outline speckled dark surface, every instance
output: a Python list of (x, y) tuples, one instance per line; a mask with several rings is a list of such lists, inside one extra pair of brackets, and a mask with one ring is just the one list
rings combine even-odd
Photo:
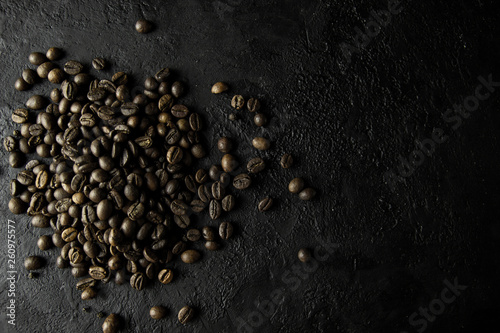
[[(441, 118), (448, 108), (472, 95), (481, 75), (500, 82), (499, 12), (494, 0), (442, 2), (430, 1), (402, 1), (402, 11), (348, 63), (342, 55), (342, 43), (351, 43), (357, 28), (370, 19), (370, 10), (387, 8), (387, 1), (149, 1), (87, 1), (83, 4), (64, 1), (1, 1), (0, 8), (0, 130), (2, 138), (13, 131), (9, 114), (35, 92), (48, 92), (48, 83), (29, 92), (19, 93), (12, 88), (31, 51), (43, 51), (54, 45), (66, 49), (66, 59), (77, 59), (89, 65), (93, 57), (102, 56), (113, 63), (105, 75), (124, 70), (140, 81), (165, 65), (174, 69), (191, 87), (185, 103), (202, 113), (209, 128), (205, 133), (212, 149), (219, 135), (229, 135), (239, 142), (236, 154), (243, 162), (256, 155), (265, 156), (271, 168), (256, 179), (254, 187), (238, 195), (238, 209), (226, 217), (237, 225), (237, 236), (218, 252), (206, 254), (201, 262), (190, 266), (174, 263), (178, 277), (171, 285), (150, 287), (140, 293), (126, 286), (102, 285), (97, 299), (84, 304), (69, 272), (55, 269), (56, 249), (43, 254), (49, 261), (37, 280), (29, 280), (21, 262), (26, 255), (39, 254), (35, 238), (50, 230), (33, 230), (26, 216), (14, 216), (7, 210), (8, 183), (15, 173), (7, 166), (7, 152), (0, 151), (1, 197), (0, 332), (99, 332), (103, 320), (96, 317), (97, 311), (120, 313), (128, 332), (417, 332), (424, 324), (411, 325), (408, 317), (440, 296), (447, 279), (468, 287), (436, 317), (426, 323), (425, 332), (480, 332), (498, 328), (500, 215), (498, 188), (500, 184), (499, 105), (500, 90), (495, 92), (455, 130)], [(449, 137), (414, 173), (392, 188), (383, 182), (386, 171), (397, 168), (399, 154), (407, 158), (415, 147), (415, 141), (429, 138), (434, 128), (442, 128)], [(6, 219), (16, 220), (17, 256), (16, 330), (6, 323), (7, 288)], [(271, 123), (261, 130), (254, 127), (246, 111), (237, 122), (228, 121), (232, 93), (261, 97)], [(300, 174), (319, 189), (319, 199), (306, 203), (286, 192), (287, 181)], [(297, 265), (296, 252), (302, 246), (313, 248), (319, 244), (338, 244), (337, 248), (315, 266)], [(187, 303), (197, 308), (196, 320), (183, 327), (177, 322), (176, 312)], [(274, 143), (270, 151), (258, 154), (249, 144), (255, 135), (268, 136)], [(142, 16), (155, 22), (158, 28), (149, 35), (135, 33), (134, 22)], [(278, 200), (273, 210), (263, 214), (256, 211), (257, 199), (270, 194)], [(170, 309), (167, 318), (154, 323), (147, 314), (150, 307), (159, 303)], [(285, 171), (278, 166), (279, 155), (286, 151), (297, 156), (297, 166)], [(231, 93), (219, 96), (210, 95), (211, 83), (221, 80), (230, 83)], [(283, 296), (271, 310), (265, 307), (277, 292)], [(204, 164), (216, 161), (221, 155), (214, 151)], [(198, 223), (216, 225), (204, 217)], [(81, 312), (84, 305), (92, 308), (90, 313)]]

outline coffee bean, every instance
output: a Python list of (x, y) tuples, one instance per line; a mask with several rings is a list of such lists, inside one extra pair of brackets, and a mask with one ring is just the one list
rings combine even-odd
[(191, 222), (191, 221), (188, 215), (174, 215), (174, 220), (177, 225), (181, 228), (184, 229), (190, 226)]
[(188, 306), (183, 306), (185, 307), (181, 308), (178, 314), (178, 319), (181, 324), (185, 324), (190, 321), (191, 321), (194, 316), (194, 310)]
[(186, 234), (186, 238), (190, 241), (195, 242), (199, 240), (201, 236), (201, 232), (197, 229), (189, 229)]
[(159, 282), (163, 284), (167, 284), (171, 282), (173, 279), (174, 275), (172, 270), (170, 269), (162, 269), (158, 274), (158, 278)]
[(266, 197), (259, 202), (258, 206), (258, 210), (262, 212), (269, 210), (272, 207), (273, 203), (273, 199), (270, 197)]
[(285, 153), (281, 158), (280, 163), (281, 167), (286, 169), (290, 168), (293, 164), (294, 161), (292, 155)]
[(220, 245), (217, 242), (213, 241), (206, 241), (205, 244), (205, 248), (210, 251), (214, 251), (218, 249), (219, 249)]
[(106, 63), (104, 59), (102, 58), (94, 58), (92, 62), (92, 64), (93, 68), (99, 71), (104, 69), (106, 65)]
[(38, 52), (31, 52), (29, 56), (29, 62), (34, 65), (38, 66), (47, 61), (47, 60), (46, 56), (42, 53)]
[(30, 69), (24, 69), (22, 72), (22, 77), (27, 84), (32, 85), (36, 83), (37, 77), (38, 76), (36, 72), (34, 70)]
[(182, 149), (176, 146), (173, 146), (169, 148), (169, 149), (166, 156), (167, 158), (168, 163), (172, 164), (176, 164), (180, 162), (182, 159), (184, 154), (183, 153)]
[(65, 98), (69, 101), (71, 101), (75, 99), (77, 95), (78, 87), (76, 83), (74, 82), (64, 81), (62, 85), (61, 86), (61, 90), (64, 97)]
[(29, 114), (29, 110), (20, 108), (15, 110), (12, 113), (12, 119), (15, 123), (22, 124), (28, 121)]
[(119, 316), (113, 313), (112, 312), (105, 320), (102, 326), (103, 333), (116, 333), (120, 330), (121, 322)]
[(198, 188), (197, 194), (202, 202), (207, 203), (209, 202), (211, 198), (211, 194), (210, 191), (207, 186), (203, 185), (200, 185)]
[(64, 70), (67, 74), (72, 75), (76, 75), (80, 73), (83, 69), (83, 65), (79, 62), (74, 60), (69, 60), (71, 61), (66, 62), (64, 66)]
[(251, 179), (249, 175), (247, 174), (240, 174), (233, 178), (233, 186), (237, 189), (242, 190), (248, 188), (251, 184)]
[(215, 220), (220, 217), (222, 208), (220, 202), (216, 200), (211, 200), (209, 206), (209, 214), (211, 219), (214, 220)]
[(44, 189), (48, 184), (50, 180), (49, 178), (49, 174), (45, 169), (37, 174), (35, 181), (35, 185), (37, 188), (38, 189)]
[(236, 109), (239, 110), (240, 110), (244, 107), (245, 103), (244, 97), (240, 95), (236, 95), (232, 98), (231, 102), (231, 106)]
[(55, 47), (50, 47), (46, 53), (47, 60), (48, 59), (54, 61), (58, 60), (62, 57), (64, 52), (63, 51), (62, 49)]
[(47, 77), (50, 82), (56, 84), (62, 83), (65, 77), (64, 71), (58, 68), (53, 68), (55, 69), (50, 70)]
[(221, 206), (224, 211), (228, 212), (234, 209), (235, 205), (235, 200), (233, 195), (227, 195), (222, 199)]
[(294, 193), (298, 193), (302, 191), (305, 185), (305, 183), (303, 179), (299, 177), (292, 179), (289, 184), (288, 187), (289, 192)]
[(191, 130), (195, 131), (196, 132), (200, 131), (202, 128), (202, 121), (200, 115), (197, 113), (192, 113), (189, 118), (189, 123)]
[(191, 210), (196, 213), (198, 213), (202, 212), (205, 208), (206, 205), (205, 204), (202, 200), (193, 200), (191, 203)]
[(265, 163), (263, 159), (259, 157), (254, 157), (256, 158), (252, 158), (247, 164), (247, 169), (249, 173), (257, 173), (263, 171), (265, 168)]
[(259, 150), (267, 150), (269, 149), (271, 145), (269, 141), (265, 138), (261, 137), (257, 137), (253, 139), (252, 142), (253, 147)]
[(46, 106), (46, 99), (43, 97), (39, 95), (32, 95), (26, 102), (26, 107), (33, 110), (39, 110)]
[(19, 183), (26, 186), (32, 185), (35, 179), (35, 177), (34, 173), (30, 170), (22, 170), (17, 176), (17, 178), (16, 178)]
[(31, 87), (22, 77), (18, 77), (20, 78), (16, 79), (14, 86), (16, 90), (20, 91), (24, 91), (30, 88)]
[[(196, 172), (195, 176), (195, 180), (196, 182), (201, 184), (205, 183), (208, 179), (208, 175), (205, 169), (200, 169)], [(5, 146), (5, 143), (4, 144)]]
[(139, 19), (135, 24), (135, 28), (138, 33), (144, 34), (148, 33), (152, 31), (154, 27), (153, 23), (147, 20), (143, 19)]
[(29, 256), (25, 258), (24, 262), (24, 266), (26, 270), (37, 270), (41, 268), (45, 265), (45, 261), (42, 257), (36, 256)]
[(302, 262), (307, 262), (312, 258), (310, 250), (305, 248), (301, 248), (298, 252), (298, 259)]
[(93, 288), (96, 284), (96, 280), (95, 280), (92, 278), (86, 278), (79, 280), (76, 284), (76, 289), (82, 291), (88, 288)]
[(229, 88), (227, 84), (223, 82), (217, 82), (212, 86), (211, 91), (214, 94), (219, 94), (228, 90)]
[(261, 107), (260, 101), (258, 99), (254, 98), (250, 98), (247, 102), (247, 107), (248, 111), (253, 112), (259, 111)]
[(299, 193), (299, 198), (302, 200), (307, 201), (311, 200), (315, 197), (316, 193), (316, 191), (312, 188), (306, 188)]
[(233, 232), (233, 225), (229, 222), (222, 222), (219, 227), (219, 237), (220, 235), (221, 239), (226, 240), (230, 238), (232, 236)]
[(133, 274), (130, 279), (130, 284), (134, 289), (139, 290), (139, 291), (143, 289), (145, 285), (145, 281), (144, 274), (140, 272), (136, 272), (138, 273)]
[(171, 211), (176, 215), (184, 215), (186, 214), (189, 207), (184, 201), (176, 199), (177, 200), (172, 201), (171, 205), (170, 206)]
[(44, 62), (38, 66), (36, 71), (37, 71), (38, 76), (43, 79), (47, 78), (50, 71), (55, 68), (55, 64), (51, 62)]
[(160, 112), (166, 112), (172, 108), (173, 103), (173, 99), (172, 95), (168, 94), (165, 94), (159, 99), (158, 104), (158, 108)]
[(170, 76), (170, 69), (168, 68), (163, 68), (155, 74), (155, 78), (157, 81), (158, 82), (163, 82), (167, 81)]
[(233, 155), (229, 154), (225, 154), (222, 158), (221, 160), (221, 164), (222, 168), (225, 172), (229, 173), (233, 171), (237, 168), (239, 164), (235, 157)]
[(224, 153), (228, 153), (232, 150), (233, 146), (231, 139), (230, 139), (226, 137), (222, 137), (218, 140), (217, 147), (219, 150), (220, 151)]
[(116, 89), (116, 97), (118, 100), (123, 102), (124, 101), (128, 100), (130, 96), (130, 93), (128, 87), (124, 85), (119, 85)]
[(262, 113), (256, 113), (254, 117), (254, 124), (259, 127), (265, 126), (266, 125), (268, 120), (266, 115)]
[(179, 104), (177, 104), (172, 106), (171, 111), (172, 115), (178, 118), (182, 118), (186, 117), (189, 113), (189, 111), (187, 107), (183, 105)]
[(150, 317), (153, 319), (157, 320), (161, 319), (165, 317), (167, 313), (167, 309), (165, 307), (161, 306), (155, 306), (150, 309)]
[(95, 298), (97, 295), (97, 291), (96, 293), (95, 289), (89, 287), (84, 290), (83, 291), (81, 295), (81, 299), (84, 300), (89, 300)]
[(11, 198), (8, 204), (9, 210), (14, 214), (21, 214), (25, 212), (26, 212), (26, 205), (20, 198), (14, 197), (12, 198)]
[(201, 254), (196, 250), (194, 250), (190, 249), (192, 250), (187, 250), (181, 253), (181, 259), (183, 262), (188, 264), (193, 263), (197, 261), (201, 258)]
[(225, 193), (225, 190), (220, 181), (217, 181), (213, 183), (211, 188), (212, 192), (212, 197), (217, 200), (221, 200), (223, 197)]
[(174, 245), (172, 249), (172, 253), (175, 255), (181, 254), (186, 248), (186, 243), (182, 242), (184, 241), (179, 241)]

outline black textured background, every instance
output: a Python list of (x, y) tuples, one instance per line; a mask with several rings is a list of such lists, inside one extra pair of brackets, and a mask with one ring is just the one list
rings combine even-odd
[[(236, 154), (243, 162), (258, 154), (266, 158), (270, 167), (249, 190), (238, 195), (239, 207), (226, 218), (237, 225), (237, 235), (220, 251), (206, 254), (201, 262), (191, 265), (174, 264), (177, 277), (171, 285), (150, 287), (142, 292), (112, 284), (101, 287), (98, 298), (87, 303), (81, 301), (69, 271), (55, 268), (56, 249), (43, 254), (49, 261), (37, 280), (29, 280), (21, 264), (24, 256), (41, 253), (36, 246), (37, 236), (50, 230), (33, 230), (26, 216), (14, 216), (7, 210), (9, 180), (16, 174), (8, 167), (6, 151), (0, 151), (1, 197), (0, 332), (16, 331), (6, 324), (6, 223), (9, 218), (17, 221), (17, 332), (99, 332), (102, 321), (95, 316), (98, 311), (119, 313), (125, 319), (127, 332), (271, 332), (417, 332), (407, 317), (441, 295), (445, 280), (456, 280), (468, 288), (426, 327), (426, 332), (497, 332), (500, 223), (499, 219), (499, 90), (494, 93), (455, 131), (440, 116), (475, 90), (478, 75), (491, 76), (500, 82), (499, 13), (495, 0), (425, 1), (401, 1), (402, 11), (348, 63), (342, 55), (341, 43), (352, 42), (358, 28), (369, 19), (371, 10), (387, 9), (387, 1), (125, 1), (4, 1), (0, 2), (0, 136), (12, 134), (11, 111), (23, 104), (32, 93), (50, 91), (48, 82), (29, 92), (18, 92), (12, 87), (22, 68), (28, 67), (27, 54), (54, 46), (65, 48), (67, 57), (89, 65), (94, 56), (102, 56), (112, 63), (105, 75), (124, 70), (140, 81), (168, 65), (191, 87), (184, 103), (204, 115), (208, 145), (213, 149), (219, 135), (231, 136), (239, 142)], [(417, 141), (429, 137), (434, 128), (442, 128), (449, 137), (415, 172), (391, 189), (382, 179), (387, 169), (396, 169), (399, 154), (407, 158)], [(271, 120), (266, 128), (256, 129), (245, 110), (237, 122), (228, 121), (232, 93), (260, 97)], [(318, 267), (297, 265), (296, 252), (302, 246), (313, 248), (319, 243), (339, 245)], [(301, 175), (319, 190), (317, 201), (301, 202), (285, 190), (289, 179)], [(187, 303), (197, 308), (196, 320), (183, 327), (176, 321), (177, 311)], [(265, 135), (274, 141), (272, 150), (259, 154), (249, 144), (255, 135)], [(134, 31), (134, 22), (142, 16), (155, 22), (158, 28), (146, 36)], [(256, 212), (257, 199), (270, 194), (278, 200), (275, 209), (264, 214)], [(160, 303), (169, 309), (168, 318), (155, 322), (148, 317), (149, 308)], [(277, 163), (283, 152), (291, 152), (299, 162), (290, 170), (282, 170)], [(218, 96), (209, 93), (212, 83), (222, 80), (230, 83), (231, 93)], [(284, 299), (267, 314), (256, 312), (270, 301), (273, 291), (282, 293)], [(221, 156), (215, 150), (203, 165), (216, 162)], [(203, 216), (197, 225), (216, 225)], [(92, 308), (90, 313), (81, 312), (84, 305)]]

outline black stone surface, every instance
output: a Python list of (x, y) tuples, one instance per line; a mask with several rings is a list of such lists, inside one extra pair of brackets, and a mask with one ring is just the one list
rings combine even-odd
[[(205, 254), (202, 261), (192, 265), (174, 264), (178, 279), (168, 286), (154, 285), (141, 292), (112, 284), (101, 286), (97, 300), (82, 302), (69, 271), (55, 268), (56, 249), (44, 254), (49, 264), (31, 281), (22, 266), (24, 256), (41, 253), (36, 246), (37, 236), (50, 230), (33, 230), (26, 216), (13, 216), (8, 210), (8, 182), (16, 173), (8, 167), (6, 151), (0, 151), (1, 196), (0, 332), (100, 332), (102, 321), (96, 315), (99, 311), (120, 313), (125, 323), (124, 332), (489, 332), (497, 331), (500, 226), (499, 221), (499, 108), (500, 86), (454, 129), (442, 114), (475, 93), (479, 75), (500, 82), (499, 11), (495, 1), (402, 1), (389, 23), (354, 52), (350, 63), (344, 55), (363, 24), (373, 22), (371, 10), (387, 9), (388, 1), (94, 1), (3, 1), (0, 5), (0, 136), (12, 134), (11, 111), (23, 104), (30, 94), (48, 91), (48, 82), (28, 92), (15, 92), (13, 82), (28, 65), (27, 54), (57, 46), (66, 49), (66, 59), (77, 59), (89, 66), (94, 56), (104, 57), (112, 63), (104, 75), (126, 70), (140, 82), (163, 66), (170, 66), (191, 87), (185, 103), (205, 116), (207, 144), (214, 151), (217, 137), (224, 134), (238, 140), (237, 156), (244, 162), (257, 154), (267, 159), (270, 167), (249, 190), (238, 195), (238, 209), (226, 218), (237, 225), (237, 236), (217, 252)], [(407, 177), (401, 177), (393, 188), (384, 182), (385, 171), (398, 169), (400, 155), (406, 159), (416, 147), (415, 141), (430, 138), (434, 129), (442, 129), (448, 138)], [(229, 121), (230, 99), (234, 93), (261, 98), (271, 123), (263, 129), (254, 128), (248, 112), (241, 112), (240, 121)], [(8, 288), (7, 277), (7, 219), (16, 221), (16, 327), (7, 324)], [(285, 190), (289, 180), (300, 175), (319, 190), (318, 199), (303, 203)], [(295, 257), (299, 248), (319, 246), (314, 263), (304, 267)], [(196, 319), (184, 327), (177, 322), (177, 310), (187, 304), (196, 308)], [(274, 142), (271, 151), (258, 153), (250, 146), (250, 139), (261, 134)], [(141, 16), (156, 23), (155, 31), (144, 36), (135, 32), (134, 23)], [(160, 304), (170, 309), (167, 318), (156, 322), (148, 317), (149, 307)], [(270, 212), (258, 213), (256, 203), (267, 194), (276, 198), (276, 205)], [(289, 170), (280, 169), (278, 161), (283, 152), (291, 152), (299, 163)], [(221, 80), (229, 83), (232, 91), (218, 97), (210, 93), (211, 84)], [(448, 281), (467, 286), (457, 297), (446, 291)], [(419, 313), (412, 324), (408, 318), (428, 306), (436, 307), (426, 320)], [(216, 162), (221, 156), (215, 150), (204, 163)], [(216, 224), (203, 217), (198, 225)]]

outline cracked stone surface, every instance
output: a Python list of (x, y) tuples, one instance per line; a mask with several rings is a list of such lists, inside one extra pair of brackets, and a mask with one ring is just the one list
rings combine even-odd
[[(125, 322), (123, 332), (480, 332), (497, 326), (500, 228), (498, 217), (500, 98), (499, 86), (474, 111), (459, 117), (453, 112), (443, 119), (448, 109), (474, 95), (479, 76), (500, 82), (499, 13), (494, 0), (449, 2), (423, 1), (402, 1), (389, 23), (354, 47), (358, 29), (373, 25), (372, 10), (388, 9), (387, 1), (250, 1), (232, 0), (208, 1), (75, 1), (7, 0), (0, 2), (0, 137), (12, 134), (11, 112), (35, 93), (49, 94), (49, 82), (26, 92), (16, 92), (13, 86), (22, 69), (28, 67), (27, 54), (54, 46), (65, 48), (66, 60), (76, 59), (89, 66), (94, 57), (101, 56), (111, 63), (103, 76), (124, 70), (140, 82), (165, 65), (173, 69), (190, 87), (184, 102), (204, 116), (207, 147), (213, 151), (201, 164), (217, 163), (221, 155), (216, 149), (216, 139), (223, 134), (239, 142), (235, 155), (245, 163), (253, 156), (263, 156), (270, 166), (247, 191), (237, 193), (238, 207), (226, 219), (236, 224), (236, 236), (219, 251), (205, 254), (201, 262), (191, 265), (174, 262), (177, 278), (170, 285), (153, 284), (140, 293), (127, 286), (101, 285), (97, 299), (83, 303), (69, 271), (55, 268), (56, 249), (43, 253), (36, 246), (36, 238), (51, 231), (31, 228), (28, 217), (8, 212), (8, 183), (17, 173), (8, 166), (8, 152), (0, 150), (0, 239), (0, 332), (100, 332), (103, 320), (96, 317), (98, 311), (119, 313)], [(383, 179), (389, 169), (397, 175), (400, 157), (409, 160), (419, 141), (431, 138), (434, 130), (441, 129), (448, 139), (435, 147), (409, 175), (399, 177), (391, 188)], [(7, 324), (7, 219), (16, 221), (16, 327)], [(231, 95), (237, 93), (260, 98), (270, 121), (265, 128), (255, 128), (247, 111), (240, 111), (238, 121), (229, 121)], [(286, 190), (289, 180), (300, 175), (320, 193), (315, 201), (301, 202)], [(48, 261), (37, 279), (29, 279), (22, 265), (25, 255), (42, 254)], [(177, 322), (177, 311), (187, 303), (196, 309), (196, 318), (184, 327)], [(156, 23), (156, 30), (142, 36), (134, 30), (135, 20), (143, 17)], [(439, 300), (450, 282), (466, 286), (449, 304)], [(249, 144), (254, 136), (264, 136), (274, 142), (270, 151), (258, 152)], [(300, 247), (315, 249), (315, 261), (305, 266), (296, 259)], [(149, 308), (160, 304), (170, 309), (167, 318), (154, 322), (149, 316)], [(257, 201), (268, 195), (275, 197), (276, 207), (265, 213), (257, 212)], [(230, 93), (216, 96), (209, 93), (212, 83), (225, 80), (231, 87)], [(297, 162), (292, 169), (281, 170), (278, 159), (285, 151), (293, 154)], [(427, 320), (418, 310), (432, 306), (431, 311)], [(217, 225), (203, 216), (197, 225)]]

